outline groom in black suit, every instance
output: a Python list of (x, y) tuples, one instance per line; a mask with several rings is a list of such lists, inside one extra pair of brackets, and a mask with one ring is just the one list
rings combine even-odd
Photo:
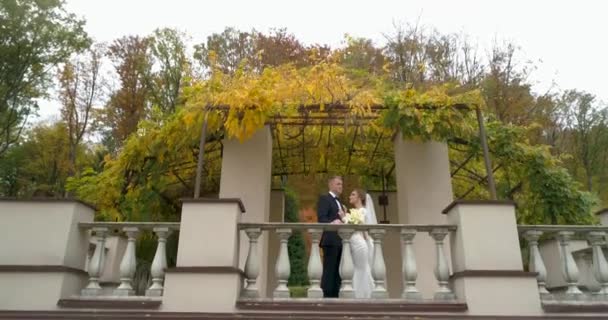
[[(321, 239), (320, 246), (323, 250), (323, 272), (321, 282), (321, 287), (325, 297), (339, 297), (339, 292), (341, 284), (341, 279), (339, 273), (339, 268), (342, 251), (342, 240), (336, 231), (324, 231)], [(338, 198), (343, 189), (343, 179), (339, 176), (335, 176), (330, 178), (328, 182), (329, 192), (320, 196), (317, 205), (317, 215), (319, 223), (329, 223), (338, 224), (342, 223), (341, 218), (343, 214), (343, 207)]]

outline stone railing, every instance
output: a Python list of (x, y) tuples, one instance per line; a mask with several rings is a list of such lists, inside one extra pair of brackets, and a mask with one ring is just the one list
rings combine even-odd
[[(90, 222), (88, 223), (79, 223), (80, 228), (90, 231), (91, 235), (95, 241), (95, 247), (94, 252), (88, 263), (87, 270), (89, 277), (87, 286), (81, 290), (81, 296), (91, 297), (110, 296), (134, 296), (133, 278), (136, 270), (136, 240), (142, 231), (151, 231), (157, 236), (157, 246), (150, 272), (152, 279), (152, 283), (146, 291), (145, 295), (151, 297), (163, 296), (163, 285), (167, 266), (166, 249), (166, 241), (171, 232), (180, 228), (180, 223), (144, 222)], [(105, 263), (105, 243), (108, 236), (117, 233), (124, 233), (128, 240), (120, 264), (120, 284), (109, 293), (103, 290), (99, 282)]]
[(386, 299), (388, 295), (386, 285), (386, 269), (383, 252), (383, 240), (388, 232), (399, 232), (401, 241), (403, 285), (402, 299), (410, 301), (422, 301), (422, 296), (416, 286), (417, 275), (418, 277), (416, 258), (413, 248), (414, 239), (417, 233), (426, 233), (434, 239), (436, 260), (434, 270), (438, 288), (434, 295), (434, 301), (450, 302), (457, 299), (448, 285), (449, 276), (449, 268), (444, 249), (444, 240), (449, 233), (456, 230), (456, 226), (450, 225), (345, 225), (306, 223), (240, 223), (239, 227), (247, 236), (249, 240), (249, 247), (244, 269), (245, 278), (245, 286), (241, 293), (241, 298), (252, 299), (260, 298), (260, 291), (257, 284), (260, 271), (260, 259), (258, 251), (258, 240), (263, 231), (275, 232), (280, 240), (279, 252), (274, 270), (276, 274), (277, 284), (272, 293), (272, 298), (291, 298), (287, 285), (290, 274), (290, 264), (288, 252), (288, 241), (293, 231), (297, 230), (309, 233), (311, 240), (311, 247), (307, 270), (310, 283), (307, 293), (307, 298), (322, 298), (323, 294), (320, 284), (323, 269), (319, 245), (323, 230), (337, 230), (343, 241), (343, 248), (339, 272), (342, 280), (340, 291), (340, 298), (355, 298), (352, 283), (354, 268), (350, 248), (350, 239), (354, 232), (365, 231), (372, 237), (374, 244), (372, 271), (374, 282), (372, 299)]
[[(558, 301), (600, 301), (605, 303), (608, 299), (608, 264), (605, 256), (608, 227), (604, 226), (578, 226), (556, 225), (519, 225), (518, 230), (523, 239), (527, 241), (529, 253), (529, 271), (537, 273), (538, 286), (541, 297), (545, 302)], [(548, 275), (560, 280), (565, 284), (562, 286), (548, 286)], [(556, 258), (551, 260), (553, 264), (546, 262), (551, 258)], [(561, 277), (555, 274), (561, 273)], [(584, 278), (586, 284), (582, 284)], [(578, 244), (574, 248), (573, 244)], [(551, 243), (555, 244), (552, 248)]]

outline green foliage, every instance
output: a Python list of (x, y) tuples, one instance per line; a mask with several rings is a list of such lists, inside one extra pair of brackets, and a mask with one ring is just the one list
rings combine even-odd
[(308, 287), (300, 286), (290, 286), (289, 289), (291, 298), (305, 298), (308, 296), (308, 292), (307, 294)]
[(63, 0), (34, 0), (30, 1), (14, 0), (2, 0), (0, 4), (0, 59), (0, 116), (0, 156), (13, 144), (17, 142), (21, 136), (24, 123), (28, 116), (36, 112), (37, 106), (36, 99), (46, 97), (48, 89), (51, 83), (51, 71), (53, 67), (67, 60), (73, 52), (79, 51), (90, 45), (90, 41), (83, 29), (84, 21), (77, 19), (76, 16), (65, 11)]
[[(483, 101), (477, 91), (464, 91), (453, 86), (447, 85), (443, 86), (437, 86), (423, 92), (412, 89), (387, 94), (384, 98), (384, 105), (389, 109), (383, 116), (383, 125), (389, 128), (397, 128), (402, 134), (404, 138), (412, 139), (444, 141), (451, 137), (473, 135), (476, 131), (475, 112), (469, 108), (482, 105)], [(458, 105), (467, 106), (466, 110), (459, 111), (454, 108)]]
[[(487, 198), (483, 160), (477, 136), (477, 124), (473, 108), (479, 107), (489, 119), (487, 131), (494, 164), (500, 167), (495, 174), (500, 197), (517, 200), (519, 221), (525, 223), (593, 223), (590, 211), (597, 203), (593, 194), (581, 191), (579, 180), (606, 199), (602, 186), (608, 186), (606, 111), (587, 94), (570, 90), (560, 97), (555, 94), (535, 95), (527, 78), (530, 72), (529, 64), (517, 65), (515, 45), (495, 46), (485, 67), (464, 36), (440, 33), (415, 26), (400, 27), (387, 36), (388, 44), (383, 48), (375, 47), (370, 39), (346, 37), (345, 47), (332, 50), (323, 46), (306, 46), (282, 28), (265, 34), (256, 31), (244, 32), (230, 28), (197, 46), (193, 59), (200, 61), (205, 72), (198, 75), (192, 71), (183, 33), (163, 28), (148, 37), (124, 37), (111, 43), (107, 56), (113, 61), (119, 85), (109, 93), (103, 108), (96, 111), (95, 119), (104, 147), (85, 145), (72, 138), (75, 177), (70, 179), (69, 150), (70, 131), (84, 132), (84, 126), (67, 123), (37, 126), (27, 132), (27, 141), (16, 143), (27, 115), (36, 110), (35, 99), (46, 95), (49, 83), (48, 68), (67, 60), (71, 53), (84, 48), (90, 43), (82, 29), (83, 23), (64, 10), (62, 0), (7, 1), (1, 4), (0, 65), (0, 97), (0, 125), (0, 194), (20, 196), (43, 195), (62, 196), (68, 190), (100, 208), (99, 220), (178, 220), (179, 198), (192, 194), (202, 119), (208, 114), (207, 142), (205, 147), (204, 194), (217, 193), (222, 151), (221, 139), (247, 139), (270, 121), (286, 116), (339, 121), (341, 125), (300, 127), (276, 124), (273, 133), (273, 174), (303, 174), (332, 172), (357, 177), (368, 186), (381, 186), (379, 174), (392, 166), (392, 138), (397, 131), (406, 139), (448, 141), (453, 168), (469, 160), (453, 178), (455, 191), (467, 198)], [(293, 235), (288, 246), (293, 265), (290, 285), (305, 285), (305, 262), (301, 233)], [(292, 192), (287, 192), (285, 221), (297, 221), (297, 200)], [(332, 106), (344, 107), (342, 113), (333, 113)], [(380, 104), (388, 108), (378, 112), (371, 108)], [(64, 80), (74, 72), (66, 65)], [(376, 120), (364, 123), (361, 119), (377, 116)]]
[[(62, 122), (50, 124), (39, 124), (26, 133), (25, 140), (7, 150), (6, 158), (0, 160), (0, 195), (24, 197), (39, 196), (62, 197), (64, 196), (66, 182), (72, 167), (69, 155), (69, 145), (67, 128)], [(91, 164), (92, 160), (89, 150), (81, 146), (76, 151), (77, 158), (76, 169), (79, 171)]]
[[(301, 286), (308, 285), (307, 268), (307, 257), (303, 235), (301, 231), (294, 231), (288, 242), (288, 250), (290, 261), (290, 268), (291, 272), (288, 282), (288, 286)], [(297, 196), (293, 190), (289, 189), (285, 189), (285, 211), (284, 222), (300, 222), (298, 216), (299, 208)]]
[(208, 37), (206, 42), (201, 44), (195, 45), (194, 59), (198, 60), (206, 70), (210, 70), (216, 66), (221, 68), (222, 72), (229, 74), (236, 72), (242, 62), (256, 56), (254, 40), (254, 35), (249, 32), (244, 32), (231, 28), (227, 28), (220, 34), (214, 34)]
[(190, 71), (190, 64), (186, 52), (185, 35), (176, 30), (165, 28), (163, 29), (157, 29), (151, 37), (149, 43), (151, 56), (153, 60), (153, 64), (157, 64), (159, 70), (146, 75), (146, 80), (151, 98), (152, 103), (160, 108), (165, 116), (172, 114), (180, 103), (181, 90), (186, 77)]
[(598, 200), (591, 194), (581, 190), (581, 185), (570, 176), (566, 169), (562, 167), (560, 161), (550, 154), (548, 147), (542, 145), (534, 146), (528, 144), (525, 138), (525, 129), (511, 125), (506, 125), (499, 122), (490, 122), (488, 126), (488, 133), (495, 158), (504, 166), (506, 171), (512, 172), (522, 181), (525, 192), (520, 193), (516, 199), (521, 207), (518, 211), (520, 223), (557, 224), (590, 224), (594, 222), (594, 218), (591, 214), (591, 210)]

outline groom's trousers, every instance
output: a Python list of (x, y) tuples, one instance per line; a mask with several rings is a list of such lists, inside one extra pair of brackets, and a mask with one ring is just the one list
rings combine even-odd
[(342, 253), (342, 246), (323, 246), (323, 270), (321, 282), (321, 286), (325, 298), (338, 298), (341, 284), (341, 278), (339, 272), (340, 261)]

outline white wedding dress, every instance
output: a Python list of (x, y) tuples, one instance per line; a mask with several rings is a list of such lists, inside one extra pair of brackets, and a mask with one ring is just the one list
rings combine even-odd
[[(373, 252), (373, 241), (367, 232), (357, 231), (352, 235), (350, 243), (351, 253), (354, 266), (353, 282), (352, 282), (355, 298), (359, 298), (363, 299), (367, 298), (371, 298), (372, 291), (374, 286), (372, 274)], [(365, 224), (377, 224), (377, 221), (371, 196), (367, 193), (366, 198), (366, 207), (362, 208), (365, 213)]]

